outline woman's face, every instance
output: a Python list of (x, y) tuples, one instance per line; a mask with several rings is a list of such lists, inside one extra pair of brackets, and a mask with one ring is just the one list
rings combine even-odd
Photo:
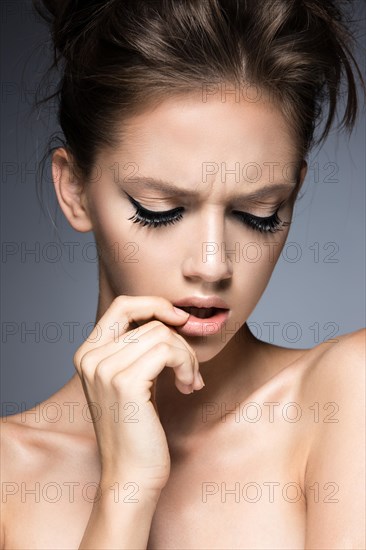
[[(185, 336), (196, 352), (199, 362), (207, 361), (219, 353), (251, 314), (268, 283), (287, 236), (297, 192), (306, 170), (297, 156), (294, 141), (280, 112), (269, 102), (236, 102), (233, 98), (223, 102), (221, 97), (203, 99), (194, 95), (164, 101), (157, 107), (130, 119), (125, 129), (123, 142), (117, 150), (105, 151), (98, 156), (95, 177), (86, 187), (87, 208), (100, 255), (100, 302), (106, 308), (117, 294), (163, 296), (174, 304), (185, 297), (216, 295), (225, 301), (230, 309), (229, 319), (219, 332), (201, 338)], [(132, 222), (136, 209), (128, 195), (145, 209), (159, 213), (177, 208), (182, 209), (171, 216), (176, 222), (155, 227)], [(238, 212), (263, 218), (272, 216), (278, 208), (278, 218), (286, 224), (280, 224), (277, 232), (259, 231), (248, 225)], [(263, 220), (263, 228), (276, 227), (276, 221)]]

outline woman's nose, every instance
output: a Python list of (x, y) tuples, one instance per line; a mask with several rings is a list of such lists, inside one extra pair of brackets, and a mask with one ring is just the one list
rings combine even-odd
[(215, 282), (226, 279), (231, 278), (233, 273), (233, 266), (229, 246), (225, 240), (225, 229), (223, 216), (212, 215), (211, 219), (202, 217), (197, 231), (197, 236), (193, 235), (188, 238), (186, 245), (186, 257), (183, 264), (183, 272), (184, 276), (189, 277), (200, 278), (208, 282)]

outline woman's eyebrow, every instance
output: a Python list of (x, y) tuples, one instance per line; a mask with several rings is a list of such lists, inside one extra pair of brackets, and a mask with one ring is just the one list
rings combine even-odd
[[(193, 198), (199, 196), (200, 193), (191, 189), (187, 189), (178, 187), (170, 182), (150, 177), (142, 176), (131, 176), (130, 178), (126, 178), (123, 180), (119, 180), (120, 183), (127, 182), (132, 184), (139, 188), (147, 188), (160, 191), (170, 196), (185, 197)], [(237, 195), (230, 198), (233, 200), (251, 200), (261, 198), (270, 195), (275, 192), (282, 191), (286, 191), (293, 192), (300, 182), (298, 181), (293, 181), (288, 183), (282, 182), (275, 182), (267, 184), (249, 193)]]

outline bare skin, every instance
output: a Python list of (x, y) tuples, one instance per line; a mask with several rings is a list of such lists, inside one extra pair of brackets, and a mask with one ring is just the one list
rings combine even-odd
[[(240, 387), (223, 401), (227, 407), (202, 408), (203, 391), (181, 396), (173, 386), (169, 385), (175, 408), (174, 422), (168, 422), (169, 406), (160, 417), (169, 441), (172, 463), (170, 478), (159, 499), (151, 526), (148, 548), (284, 548), (288, 549), (323, 548), (333, 539), (333, 548), (349, 548), (352, 540), (355, 548), (362, 549), (362, 494), (357, 506), (348, 511), (345, 505), (354, 474), (354, 464), (362, 459), (362, 447), (343, 434), (342, 426), (330, 422), (346, 420), (344, 404), (351, 400), (351, 392), (362, 377), (360, 350), (365, 340), (364, 330), (340, 337), (338, 343), (325, 343), (306, 351), (278, 349), (270, 345), (258, 352), (264, 361), (275, 361), (282, 369), (271, 379), (248, 395), (245, 388)], [(73, 401), (80, 404), (76, 411), (86, 404), (78, 377), (73, 377), (62, 389), (41, 404), (60, 403), (63, 419), (54, 426), (40, 417), (40, 422), (14, 415), (3, 426), (3, 481), (16, 482), (17, 491), (9, 484), (7, 502), (3, 503), (4, 549), (78, 548), (91, 512), (95, 489), (100, 477), (100, 467), (94, 434), (89, 423), (75, 413), (75, 424), (68, 422), (70, 408), (61, 404)], [(335, 446), (339, 447), (339, 438), (343, 437), (344, 453), (357, 452), (347, 470), (323, 472), (318, 465), (327, 455), (327, 447), (319, 451), (318, 444), (329, 430), (335, 430)], [(305, 498), (314, 510), (315, 518), (325, 516), (333, 529), (324, 531), (320, 522), (314, 526), (309, 540)], [(126, 500), (136, 498), (135, 486), (129, 486), (120, 492)], [(354, 381), (350, 380), (341, 358), (349, 362), (354, 358), (351, 371)], [(302, 421), (293, 423), (281, 415), (285, 409), (292, 420), (302, 410)], [(25, 491), (35, 488), (35, 481), (40, 483), (39, 500)], [(57, 484), (60, 496), (57, 503), (51, 502), (57, 492), (47, 483)], [(306, 478), (305, 472), (310, 463), (315, 473)], [(319, 423), (315, 422), (316, 408), (313, 403), (319, 403)], [(225, 411), (235, 408), (239, 415), (228, 414), (225, 421)], [(263, 413), (260, 421), (252, 423), (259, 410)], [(352, 503), (357, 499), (357, 489), (353, 486)], [(290, 402), (298, 404), (296, 410), (286, 408)], [(207, 387), (207, 404), (214, 402)], [(274, 416), (270, 417), (270, 403), (280, 403), (273, 406)], [(244, 408), (250, 402), (256, 407)], [(73, 499), (71, 486), (75, 482)], [(332, 384), (336, 372), (338, 380)]]
[[(157, 499), (146, 548), (274, 548), (279, 549), (364, 548), (364, 505), (362, 497), (364, 453), (363, 427), (365, 330), (360, 330), (306, 350), (281, 348), (255, 339), (245, 323), (265, 289), (288, 234), (288, 226), (272, 236), (277, 243), (272, 259), (263, 253), (258, 262), (235, 262), (219, 254), (209, 255), (206, 262), (202, 261), (202, 242), (225, 243), (229, 251), (238, 243), (256, 242), (262, 251), (268, 250), (269, 235), (255, 232), (224, 212), (232, 194), (261, 189), (269, 178), (263, 171), (259, 181), (236, 181), (233, 176), (215, 173), (202, 182), (202, 167), (204, 162), (227, 163), (228, 169), (239, 159), (241, 164), (279, 162), (274, 169), (274, 181), (283, 179), (283, 166), (289, 166), (285, 184), (299, 183), (293, 195), (292, 188), (234, 207), (262, 217), (271, 215), (280, 202), (287, 199), (279, 218), (290, 221), (295, 198), (306, 172), (306, 165), (297, 159), (293, 139), (278, 111), (268, 104), (202, 103), (195, 97), (169, 102), (130, 121), (128, 138), (120, 151), (104, 151), (98, 160), (102, 168), (122, 160), (138, 167), (139, 175), (169, 180), (202, 193), (201, 201), (183, 202), (189, 214), (175, 225), (149, 230), (128, 220), (134, 210), (105, 170), (83, 193), (70, 177), (67, 153), (61, 149), (54, 155), (54, 181), (59, 203), (70, 224), (78, 231), (93, 231), (103, 253), (100, 262), (100, 290), (96, 320), (107, 314), (117, 296), (162, 296), (171, 303), (185, 296), (219, 296), (227, 302), (231, 311), (229, 328), (238, 327), (223, 341), (219, 333), (206, 338), (182, 337), (166, 319), (164, 323), (173, 330), (163, 336), (191, 350), (206, 385), (190, 394), (186, 393), (178, 369), (163, 367), (156, 380), (155, 406), (169, 447), (170, 471)], [(2, 425), (2, 480), (7, 499), (2, 498), (2, 548), (78, 548), (91, 515), (96, 487), (101, 478), (119, 481), (112, 454), (98, 448), (95, 428), (86, 412), (88, 402), (78, 372), (62, 389), (38, 406), (39, 419), (29, 414), (8, 417)], [(168, 210), (181, 205), (181, 200), (147, 187), (143, 189), (123, 178), (121, 188), (150, 210)], [(114, 260), (112, 244), (138, 244), (138, 263)], [(122, 489), (122, 498), (131, 500), (143, 492), (141, 477), (131, 477), (131, 485)], [(61, 414), (57, 422), (49, 422), (55, 402)], [(25, 491), (34, 488), (39, 481), (39, 501)], [(139, 330), (147, 337), (148, 318)], [(69, 403), (75, 403), (73, 422)], [(126, 431), (131, 426), (124, 422), (119, 428)], [(197, 240), (187, 239), (187, 235), (200, 235)], [(163, 318), (160, 309), (155, 319)], [(126, 459), (122, 445), (119, 453)], [(103, 491), (112, 491), (105, 483)]]

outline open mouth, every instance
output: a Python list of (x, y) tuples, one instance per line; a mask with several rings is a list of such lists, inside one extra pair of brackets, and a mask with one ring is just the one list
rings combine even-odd
[(194, 337), (203, 337), (212, 336), (220, 332), (228, 320), (230, 313), (230, 309), (218, 307), (202, 307), (179, 305), (176, 306), (190, 314), (184, 325), (176, 328), (177, 332), (183, 336)]
[(185, 311), (198, 318), (199, 318), (203, 319), (212, 317), (218, 313), (220, 312), (227, 311), (227, 310), (220, 308), (210, 307), (212, 308), (203, 308), (183, 306), (179, 306), (180, 308), (181, 309)]

